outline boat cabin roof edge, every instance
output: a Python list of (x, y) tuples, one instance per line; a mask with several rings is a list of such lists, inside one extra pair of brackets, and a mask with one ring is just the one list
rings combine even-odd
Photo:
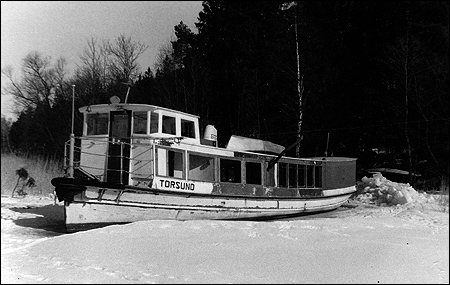
[(176, 110), (158, 106), (154, 105), (142, 104), (135, 104), (115, 103), (110, 104), (101, 104), (85, 106), (78, 108), (79, 112), (84, 113), (97, 113), (99, 112), (104, 113), (108, 113), (112, 111), (130, 110), (135, 111), (155, 111), (160, 110), (168, 112), (172, 112), (178, 114), (191, 117), (199, 118), (199, 116), (192, 114)]

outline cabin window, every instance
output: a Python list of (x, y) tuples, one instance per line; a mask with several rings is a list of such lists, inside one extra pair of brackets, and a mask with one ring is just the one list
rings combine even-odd
[(318, 187), (322, 187), (322, 167), (313, 165), (302, 165), (283, 163), (279, 163), (279, 177), (278, 179), (279, 183), (279, 187), (283, 187), (296, 188), (296, 187), (303, 188), (307, 187), (310, 188)]
[(168, 151), (168, 176), (173, 177), (179, 178), (183, 178), (183, 168), (184, 170), (183, 163), (183, 153), (179, 152), (172, 151)]
[(260, 185), (262, 180), (261, 177), (261, 163), (251, 162), (246, 162), (246, 183), (249, 184), (256, 184)]
[[(272, 167), (266, 172), (266, 185), (269, 186), (275, 186), (275, 184), (274, 169), (276, 168)], [(267, 163), (265, 167), (269, 166), (268, 165), (268, 163)]]
[(159, 114), (154, 112), (151, 112), (150, 121), (150, 133), (158, 133), (159, 119)]
[(213, 157), (203, 156), (193, 154), (189, 154), (189, 179), (203, 181), (216, 181), (214, 176), (215, 170), (214, 159)]
[(220, 174), (221, 182), (241, 183), (241, 162), (238, 160), (221, 159), (220, 162)]
[(101, 114), (97, 113), (95, 114), (88, 114), (87, 117), (87, 135), (104, 135), (108, 134), (108, 114), (106, 113)]
[(304, 165), (298, 165), (297, 171), (298, 179), (298, 187), (305, 187), (306, 185), (306, 166)]
[(157, 148), (158, 168), (158, 175), (171, 177), (178, 178), (184, 178), (183, 172), (184, 166), (184, 154), (181, 152), (169, 150), (162, 148)]
[(195, 138), (195, 125), (193, 121), (192, 121), (181, 119), (181, 136), (185, 137), (194, 138)]
[(313, 187), (314, 185), (314, 166), (312, 165), (307, 165), (307, 173), (306, 186), (309, 187)]
[(289, 182), (288, 186), (291, 188), (296, 188), (297, 186), (297, 165), (295, 164), (289, 164), (289, 168), (288, 181)]
[(284, 163), (279, 163), (279, 175), (278, 180), (279, 178), (279, 184), (278, 182), (279, 187), (287, 187), (287, 168), (288, 164)]
[(134, 112), (133, 117), (133, 122), (134, 120), (133, 127), (133, 133), (136, 134), (147, 134), (147, 112)]
[(315, 187), (322, 187), (322, 166), (315, 166)]
[(176, 135), (176, 122), (175, 117), (165, 116), (163, 116), (162, 127), (162, 131), (163, 133)]

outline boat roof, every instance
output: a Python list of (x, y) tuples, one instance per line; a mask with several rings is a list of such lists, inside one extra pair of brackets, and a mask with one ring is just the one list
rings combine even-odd
[(232, 135), (229, 140), (228, 145), (227, 143), (226, 149), (238, 151), (260, 152), (278, 154), (282, 152), (286, 147), (268, 141), (240, 136)]
[(135, 111), (156, 111), (161, 110), (167, 112), (169, 112), (191, 117), (199, 118), (199, 116), (183, 112), (176, 110), (158, 106), (154, 105), (142, 104), (115, 103), (109, 104), (101, 104), (85, 106), (79, 108), (80, 113), (91, 113), (89, 112), (98, 113), (108, 113), (112, 111), (130, 110)]

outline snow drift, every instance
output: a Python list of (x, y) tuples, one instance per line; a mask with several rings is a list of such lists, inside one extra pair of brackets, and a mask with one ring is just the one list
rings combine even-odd
[(426, 194), (426, 192), (420, 193), (407, 183), (399, 183), (391, 181), (383, 177), (381, 173), (374, 173), (372, 179), (365, 176), (357, 184), (357, 190), (355, 200), (365, 203), (378, 205), (381, 206), (394, 206), (403, 205), (411, 207), (419, 207), (423, 209), (426, 208), (448, 212), (448, 203), (445, 205), (439, 205), (438, 201), (439, 195)]

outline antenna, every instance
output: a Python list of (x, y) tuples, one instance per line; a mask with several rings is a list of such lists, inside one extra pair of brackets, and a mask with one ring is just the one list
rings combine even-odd
[(329, 135), (330, 135), (328, 131), (327, 139), (326, 148), (325, 152), (324, 153), (326, 158), (328, 155), (328, 151), (329, 139)]
[(124, 82), (121, 83), (128, 86), (126, 97), (124, 102), (126, 105), (128, 97), (130, 89), (132, 88), (130, 87), (134, 87), (134, 85), (132, 81), (130, 80), (128, 83)]
[(74, 100), (75, 94), (75, 85), (72, 85), (73, 92), (72, 93), (72, 114), (71, 131), (71, 135), (75, 134), (74, 133), (74, 104), (75, 98)]

